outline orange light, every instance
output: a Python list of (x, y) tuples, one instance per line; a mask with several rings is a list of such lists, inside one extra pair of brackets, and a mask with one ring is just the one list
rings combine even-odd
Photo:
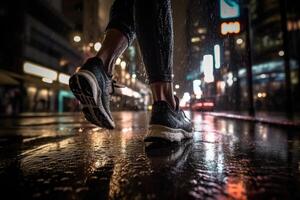
[(241, 25), (240, 22), (236, 21), (237, 22), (223, 22), (221, 25), (221, 34), (223, 35), (232, 34), (236, 34), (240, 33), (241, 29)]

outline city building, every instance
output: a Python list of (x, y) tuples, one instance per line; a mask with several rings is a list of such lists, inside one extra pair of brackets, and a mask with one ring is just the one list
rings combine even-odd
[(0, 53), (1, 76), (6, 77), (7, 81), (1, 82), (1, 87), (0, 92), (3, 97), (0, 101), (1, 109), (1, 114), (16, 114), (20, 112), (39, 112), (70, 111), (74, 107), (70, 104), (74, 103), (68, 90), (68, 80), (69, 74), (73, 72), (75, 68), (79, 66), (82, 61), (82, 56), (80, 52), (75, 49), (72, 43), (73, 24), (65, 18), (62, 12), (61, 1), (57, 0), (53, 1), (46, 1), (34, 0), (18, 2), (18, 7), (15, 1), (2, 1), (0, 10), (1, 18), (1, 24), (5, 31), (1, 31), (1, 39), (2, 47)]
[(185, 76), (189, 86), (187, 91), (191, 94), (191, 98), (213, 98), (215, 102), (215, 109), (221, 111), (233, 111), (246, 113), (253, 108), (257, 114), (275, 112), (290, 115), (299, 113), (299, 75), (299, 57), (298, 52), (299, 36), (299, 15), (297, 11), (299, 4), (288, 0), (252, 0), (248, 1), (226, 0), (205, 1), (189, 0), (187, 14), (187, 42), (189, 50), (189, 68)]

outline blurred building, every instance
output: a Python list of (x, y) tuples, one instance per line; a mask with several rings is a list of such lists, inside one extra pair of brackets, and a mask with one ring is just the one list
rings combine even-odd
[[(189, 0), (187, 12), (187, 42), (189, 49), (189, 69), (186, 74), (186, 78), (192, 98), (213, 98), (215, 102), (215, 109), (220, 110), (242, 112), (248, 112), (252, 100), (256, 112), (276, 112), (290, 115), (299, 113), (299, 68), (299, 13), (297, 9), (300, 4), (289, 0), (223, 0), (207, 1)], [(251, 65), (251, 76), (246, 68)]]
[(1, 42), (3, 46), (0, 51), (1, 76), (6, 77), (5, 81), (1, 82), (1, 95), (5, 98), (1, 98), (1, 113), (5, 113), (9, 114), (29, 111), (30, 112), (35, 112), (39, 111), (44, 112), (50, 112), (68, 108), (72, 102), (64, 101), (64, 99), (70, 97), (67, 84), (68, 80), (68, 75), (82, 62), (82, 55), (71, 45), (72, 38), (73, 24), (65, 18), (62, 12), (61, 1), (57, 0), (51, 1), (32, 0), (19, 2), (11, 1), (1, 1), (1, 9), (0, 13), (1, 17), (1, 26), (3, 30), (1, 33)]
[(253, 32), (253, 58), (253, 64), (252, 68), (253, 74), (254, 94), (255, 106), (257, 110), (265, 110), (284, 111), (286, 102), (285, 96), (285, 72), (283, 30), (282, 32), (281, 22), (280, 1), (276, 0), (262, 1), (252, 0), (250, 2), (251, 28)]
[[(1, 25), (6, 28), (1, 33), (1, 42), (4, 46), (0, 50), (0, 63), (1, 67), (0, 82), (0, 93), (3, 97), (0, 101), (0, 109), (2, 114), (17, 114), (21, 112), (56, 112), (75, 111), (79, 109), (78, 102), (75, 100), (68, 87), (68, 81), (71, 74), (75, 72), (85, 59), (89, 57), (94, 56), (101, 47), (101, 42), (104, 36), (104, 32), (109, 18), (109, 9), (113, 1), (109, 0), (53, 0), (49, 1), (37, 0), (19, 2), (15, 7), (15, 1), (2, 1), (0, 9)], [(137, 65), (137, 47), (135, 43), (135, 46), (131, 46), (121, 59), (125, 74), (124, 77), (129, 73), (130, 81), (123, 80), (122, 83), (126, 85), (126, 89), (116, 93), (117, 97), (113, 100), (123, 101), (127, 99), (128, 105), (124, 104), (124, 109), (129, 106), (144, 107), (150, 102), (142, 98), (149, 98), (150, 92), (146, 85), (138, 80), (139, 61)], [(145, 94), (141, 95), (136, 94), (144, 91)]]

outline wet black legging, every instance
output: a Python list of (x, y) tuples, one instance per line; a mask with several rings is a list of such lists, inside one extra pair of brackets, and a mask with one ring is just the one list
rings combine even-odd
[(171, 8), (171, 4), (170, 0), (115, 0), (115, 1), (111, 8), (110, 15), (110, 20), (107, 29), (116, 29), (122, 32), (127, 37), (129, 44), (133, 41), (136, 35), (140, 46), (143, 58), (150, 83), (161, 81), (166, 82), (172, 82), (173, 62), (173, 29)]

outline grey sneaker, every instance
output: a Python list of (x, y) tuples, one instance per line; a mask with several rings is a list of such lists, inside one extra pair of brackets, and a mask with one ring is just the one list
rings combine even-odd
[(111, 129), (115, 128), (115, 124), (112, 117), (110, 110), (110, 95), (113, 90), (113, 86), (112, 77), (108, 76), (104, 69), (102, 60), (98, 58), (94, 57), (87, 60), (80, 70), (71, 77), (69, 82), (69, 86), (71, 90), (75, 96), (81, 103), (83, 108), (82, 109), (86, 119), (92, 123), (98, 126), (106, 128)]
[(159, 142), (163, 141), (172, 142), (180, 142), (184, 139), (193, 138), (193, 128), (192, 123), (185, 115), (183, 110), (179, 109), (179, 99), (175, 96), (176, 104), (176, 109), (171, 108), (171, 107), (167, 102), (163, 101), (158, 101), (153, 104), (152, 109), (152, 113), (147, 134), (144, 140), (146, 142)]

